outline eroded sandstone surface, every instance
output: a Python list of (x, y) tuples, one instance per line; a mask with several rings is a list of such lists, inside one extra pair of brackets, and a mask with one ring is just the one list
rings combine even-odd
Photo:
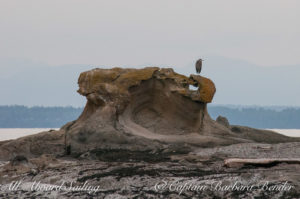
[[(268, 168), (257, 166), (250, 166), (239, 168), (227, 168), (224, 162), (226, 158), (299, 158), (300, 154), (299, 138), (292, 138), (269, 131), (234, 125), (230, 125), (226, 118), (220, 117), (217, 122), (211, 119), (207, 111), (207, 103), (212, 103), (216, 88), (210, 79), (197, 75), (184, 76), (175, 72), (169, 68), (148, 67), (141, 69), (125, 69), (121, 68), (103, 69), (95, 69), (81, 73), (78, 82), (79, 87), (78, 93), (86, 97), (87, 101), (84, 110), (77, 120), (69, 122), (57, 131), (51, 131), (7, 141), (0, 142), (0, 184), (7, 187), (11, 181), (22, 179), (26, 181), (20, 189), (15, 191), (0, 190), (0, 197), (18, 197), (73, 198), (91, 197), (102, 198), (161, 198), (165, 197), (178, 198), (190, 198), (194, 196), (201, 198), (214, 198), (223, 197), (238, 198), (245, 197), (276, 198), (290, 198), (299, 196), (300, 179), (298, 172), (299, 164), (280, 164), (272, 165)], [(243, 184), (269, 181), (271, 185), (280, 185), (287, 182), (295, 187), (290, 191), (265, 191), (258, 187), (250, 191), (216, 191), (212, 189), (202, 192), (185, 191), (180, 194), (167, 188), (163, 190), (155, 190), (156, 183), (175, 183), (195, 182), (209, 186), (216, 180), (228, 184), (238, 181)], [(81, 184), (87, 181), (94, 186), (100, 185), (100, 191), (93, 193), (65, 191), (33, 191), (27, 186), (34, 181), (41, 181), (42, 183), (60, 185), (63, 181)], [(196, 90), (189, 89), (196, 86)]]
[[(21, 138), (16, 140), (0, 142), (0, 158), (9, 159), (19, 155), (25, 155), (29, 157), (35, 157), (46, 153), (60, 155), (70, 155), (77, 157), (87, 152), (96, 154), (101, 156), (109, 151), (119, 152), (124, 155), (159, 152), (166, 153), (187, 153), (198, 147), (213, 147), (241, 143), (258, 142), (273, 143), (294, 141), (296, 140), (270, 131), (254, 129), (247, 127), (224, 125), (211, 119), (207, 111), (207, 103), (212, 102), (216, 89), (215, 85), (210, 79), (197, 75), (184, 76), (175, 72), (170, 68), (147, 67), (140, 69), (121, 68), (103, 69), (98, 68), (81, 73), (78, 82), (79, 87), (78, 93), (86, 97), (87, 102), (83, 112), (77, 120), (70, 122), (57, 131), (46, 132)], [(196, 90), (190, 90), (191, 86), (196, 87)]]
[[(276, 134), (265, 131), (260, 131), (250, 130), (253, 134), (250, 136), (239, 131), (240, 127), (234, 127), (233, 131), (231, 127), (222, 125), (211, 119), (207, 112), (207, 103), (212, 102), (216, 89), (214, 83), (208, 78), (197, 75), (184, 76), (173, 71), (173, 69), (167, 68), (148, 67), (141, 69), (124, 69), (120, 68), (106, 69), (95, 69), (81, 73), (78, 81), (79, 87), (78, 92), (87, 98), (87, 104), (82, 114), (79, 119), (67, 127), (66, 136), (66, 143), (70, 153), (81, 153), (86, 151), (106, 149), (123, 149), (131, 151), (161, 151), (170, 149), (177, 151), (189, 151), (194, 147), (208, 147), (248, 142), (259, 141), (256, 137), (257, 133), (267, 136), (271, 133), (275, 142), (289, 140), (289, 138)], [(197, 90), (189, 90), (191, 86), (197, 87)], [(261, 141), (267, 141), (263, 138)]]

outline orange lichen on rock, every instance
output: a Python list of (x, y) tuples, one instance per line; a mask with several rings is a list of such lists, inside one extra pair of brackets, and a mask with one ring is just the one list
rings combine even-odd
[[(130, 87), (140, 84), (141, 81), (150, 79), (151, 78), (152, 78), (154, 72), (160, 69), (157, 67), (145, 67), (147, 68), (139, 69), (130, 69), (124, 73), (120, 75), (118, 79), (117, 78), (115, 83), (119, 86), (118, 87), (123, 89), (127, 91)], [(125, 68), (124, 70), (126, 70)]]
[(78, 80), (79, 88), (78, 92), (83, 95), (86, 95), (90, 93), (96, 92), (103, 89), (103, 88), (107, 87), (105, 84), (115, 85), (119, 90), (121, 92), (127, 91), (129, 87), (136, 85), (140, 83), (140, 81), (150, 79), (155, 71), (160, 69), (156, 67), (148, 67), (143, 69), (124, 69), (120, 68), (104, 69), (99, 68), (88, 71), (81, 73)]
[(79, 88), (78, 92), (83, 95), (86, 95), (93, 92), (96, 92), (103, 82), (104, 83), (112, 82), (119, 76), (120, 72), (118, 69), (119, 68), (114, 68), (109, 70), (105, 69), (95, 69), (81, 73), (78, 80)]
[(212, 100), (216, 91), (215, 85), (214, 84), (210, 79), (203, 77), (201, 77), (199, 84), (199, 90), (198, 88), (200, 95), (200, 101), (207, 103), (213, 102), (212, 101)]
[(191, 75), (190, 78), (196, 81), (198, 84), (197, 83), (199, 95), (199, 100), (202, 102), (208, 103), (212, 102), (212, 100), (216, 91), (216, 88), (213, 82), (209, 79), (208, 78), (197, 75)]
[[(98, 68), (85, 72), (81, 73), (78, 81), (79, 87), (78, 92), (86, 97), (95, 104), (104, 105), (109, 102), (116, 102), (120, 103), (120, 101), (126, 102), (130, 96), (129, 89), (134, 86), (138, 86), (142, 81), (146, 81), (152, 79), (157, 79), (163, 81), (168, 79), (174, 82), (172, 88), (172, 92), (176, 92), (183, 96), (188, 97), (194, 101), (198, 101), (208, 103), (212, 101), (214, 94), (216, 90), (213, 82), (207, 78), (196, 75), (192, 75), (189, 77), (174, 72), (172, 68), (147, 67), (142, 69), (123, 68), (102, 69)], [(189, 90), (189, 85), (199, 86), (198, 91)]]

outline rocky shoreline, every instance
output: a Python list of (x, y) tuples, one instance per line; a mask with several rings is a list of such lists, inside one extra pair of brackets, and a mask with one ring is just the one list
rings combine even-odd
[[(45, 156), (12, 165), (8, 161), (0, 167), (1, 176), (0, 180), (2, 187), (0, 194), (0, 198), (9, 198), (13, 197), (24, 198), (146, 198), (255, 198), (298, 198), (300, 194), (300, 183), (299, 164), (279, 164), (267, 167), (247, 166), (240, 168), (229, 168), (224, 165), (224, 160), (231, 157), (247, 158), (251, 157), (260, 158), (270, 157), (277, 158), (283, 157), (288, 158), (299, 157), (300, 151), (300, 142), (295, 143), (273, 144), (263, 144), (247, 143), (211, 148), (203, 148), (188, 154), (172, 154), (168, 159), (148, 158), (143, 161), (131, 159), (118, 161), (115, 157), (102, 161), (96, 160), (87, 154), (79, 158)], [(12, 182), (21, 182), (17, 190), (8, 190)], [(64, 185), (65, 189), (46, 190), (52, 185)], [(45, 186), (34, 186), (33, 182), (45, 184)], [(247, 189), (241, 190), (244, 186), (253, 186)], [(72, 186), (81, 189), (72, 191)], [(152, 156), (159, 156), (159, 154), (152, 154)], [(272, 147), (266, 149), (266, 146)]]
[[(255, 129), (248, 127), (230, 125), (226, 118), (220, 116), (215, 122), (207, 112), (207, 103), (211, 102), (216, 91), (215, 85), (210, 79), (197, 75), (186, 76), (179, 74), (168, 68), (149, 67), (142, 69), (96, 69), (82, 73), (78, 79), (79, 93), (87, 98), (87, 103), (83, 112), (77, 120), (68, 123), (58, 130), (45, 132), (16, 139), (0, 142), (0, 198), (166, 198), (300, 198), (300, 165), (295, 161), (285, 161), (288, 159), (296, 159), (300, 157), (300, 138), (291, 138), (271, 131)], [(248, 159), (248, 164), (224, 164), (230, 158)], [(269, 158), (286, 160), (284, 161), (275, 161), (269, 164), (253, 164), (251, 159), (264, 161)], [(196, 86), (199, 90), (189, 90), (190, 85)]]

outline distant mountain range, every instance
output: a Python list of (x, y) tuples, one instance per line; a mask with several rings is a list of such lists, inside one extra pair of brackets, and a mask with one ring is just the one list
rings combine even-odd
[[(299, 79), (300, 69), (300, 65), (290, 66), (284, 66), (262, 67), (245, 61), (226, 58), (218, 56), (204, 56), (203, 69), (201, 75), (205, 76), (211, 79), (215, 82), (217, 90), (213, 103), (222, 104), (233, 104), (271, 106), (269, 105), (284, 106), (300, 106), (300, 83)], [(78, 94), (76, 91), (78, 89), (77, 82), (80, 73), (87, 70), (101, 66), (76, 65), (50, 66), (42, 63), (38, 63), (27, 61), (20, 61), (0, 59), (0, 66), (1, 70), (0, 77), (0, 90), (1, 96), (0, 101), (0, 105), (8, 105), (20, 104), (28, 106), (40, 105), (41, 106), (65, 106), (84, 107), (86, 99)], [(138, 68), (148, 66), (173, 67), (175, 71), (187, 75), (195, 72), (193, 60), (185, 66), (179, 66), (175, 63), (168, 65), (156, 65), (156, 63), (141, 64), (134, 66), (128, 66)], [(114, 66), (105, 66), (109, 68)]]
[[(222, 57), (212, 56), (204, 60), (201, 75), (205, 76), (213, 80), (216, 85), (217, 91), (212, 104), (237, 104), (248, 105), (271, 106), (300, 106), (300, 82), (299, 78), (300, 72), (300, 65), (272, 66), (260, 66), (241, 60), (230, 59)], [(178, 72), (181, 72), (187, 75), (191, 73), (195, 73), (193, 66), (195, 64), (192, 62), (184, 68), (178, 68)]]
[[(208, 108), (209, 113), (214, 120), (220, 115), (227, 117), (231, 124), (242, 125), (258, 128), (270, 128), (293, 129), (300, 129), (300, 107), (278, 107), (274, 106), (269, 107), (249, 106), (223, 105), (210, 105)], [(14, 106), (0, 106), (0, 128), (58, 128), (70, 121), (76, 120), (84, 108), (64, 107), (36, 107)]]

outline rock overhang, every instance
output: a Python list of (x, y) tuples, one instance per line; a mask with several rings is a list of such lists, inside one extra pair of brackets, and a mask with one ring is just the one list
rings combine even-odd
[[(117, 99), (126, 100), (129, 95), (129, 90), (131, 87), (139, 85), (142, 81), (146, 81), (151, 79), (164, 80), (168, 79), (174, 81), (174, 87), (172, 88), (172, 92), (176, 92), (183, 96), (188, 97), (194, 101), (198, 101), (204, 103), (208, 103), (212, 102), (216, 89), (214, 83), (208, 78), (197, 75), (191, 75), (190, 77), (174, 72), (174, 70), (170, 68), (147, 67), (140, 69), (127, 68), (123, 69), (122, 68), (102, 69), (98, 68), (81, 73), (78, 80), (79, 88), (78, 93), (86, 97), (95, 104), (104, 104)], [(198, 87), (198, 90), (194, 91), (189, 89), (189, 84)]]
[[(141, 69), (124, 69), (120, 68), (106, 69), (95, 69), (81, 73), (78, 81), (79, 87), (78, 92), (87, 98), (87, 103), (81, 115), (77, 120), (67, 123), (59, 131), (43, 132), (38, 134), (0, 143), (1, 150), (0, 158), (5, 159), (15, 156), (15, 154), (33, 157), (48, 153), (59, 155), (63, 153), (76, 157), (87, 152), (92, 154), (96, 151), (96, 156), (110, 152), (126, 152), (132, 158), (132, 154), (164, 153), (170, 151), (177, 153), (183, 152), (187, 153), (199, 147), (213, 147), (232, 144), (250, 142), (275, 143), (300, 141), (299, 139), (286, 137), (270, 131), (254, 129), (247, 127), (220, 124), (210, 118), (205, 105), (211, 102), (216, 91), (214, 83), (207, 78), (197, 75), (184, 76), (175, 72), (170, 68), (149, 67)], [(197, 86), (199, 90), (193, 91), (189, 89), (189, 85)]]

